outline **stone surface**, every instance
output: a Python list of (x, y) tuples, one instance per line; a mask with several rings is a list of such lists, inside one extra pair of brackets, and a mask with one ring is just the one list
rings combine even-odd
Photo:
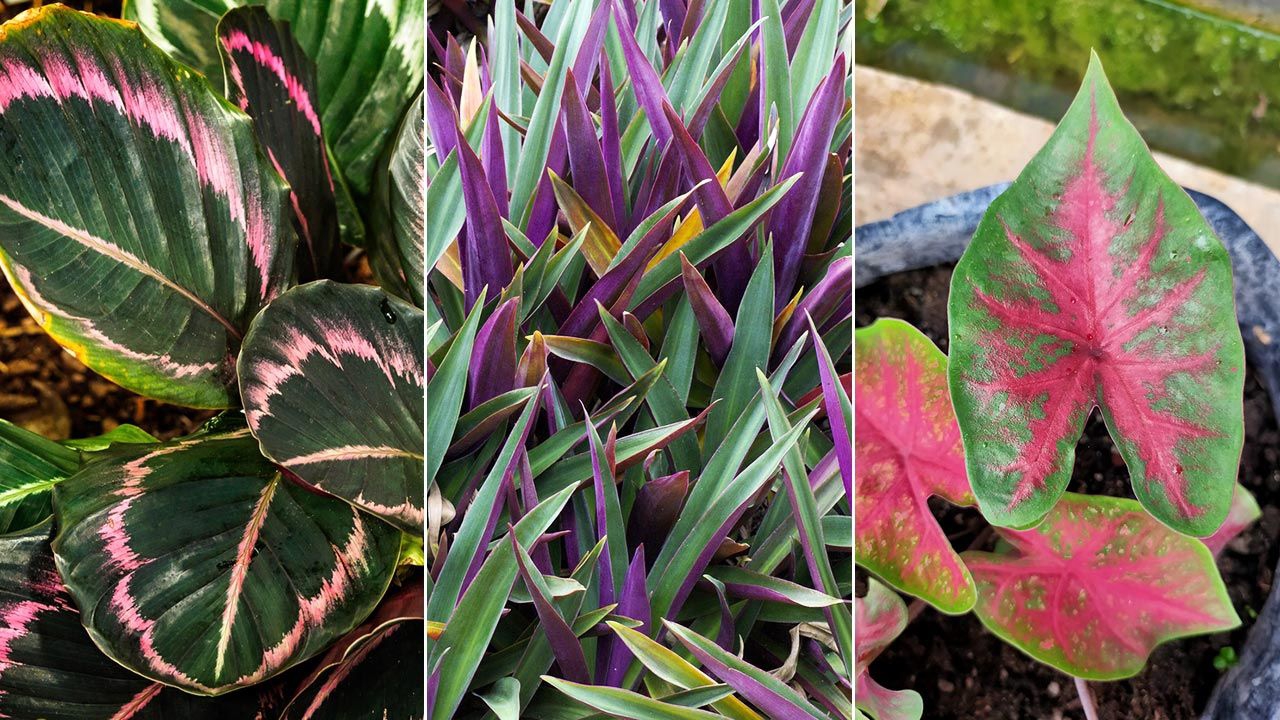
[[(962, 91), (860, 66), (855, 69), (856, 156), (855, 215), (857, 224), (883, 219), (903, 210), (961, 192), (1012, 180), (1051, 134), (1054, 124), (1005, 108)], [(1280, 253), (1280, 192), (1160, 153), (1154, 154), (1158, 163), (1180, 184), (1215, 197), (1229, 204), (1249, 225), (1256, 229), (1273, 252)]]

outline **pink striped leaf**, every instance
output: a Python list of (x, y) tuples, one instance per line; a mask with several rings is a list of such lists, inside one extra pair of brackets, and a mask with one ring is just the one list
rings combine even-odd
[(1134, 500), (1066, 493), (1041, 524), (1028, 531), (998, 530), (1005, 543), (993, 553), (967, 551), (963, 556), (976, 581), (979, 598), (974, 610), (987, 629), (1034, 658), (1077, 677), (1106, 681), (1137, 675), (1156, 645), (1175, 638), (1232, 629), (1240, 623), (1209, 551), (1201, 541), (1173, 531), (1156, 521)]
[(223, 15), (217, 26), (218, 43), (228, 75), (227, 96), (253, 118), (254, 131), (269, 160), (289, 185), (293, 225), (300, 240), (298, 270), (304, 280), (332, 275), (339, 265), (338, 249), (339, 222), (335, 202), (335, 186), (330, 170), (325, 139), (319, 115), (315, 67), (296, 42), (287, 23), (273, 20), (261, 5), (232, 9)]
[(1155, 164), (1141, 137), (1123, 115), (1098, 60), (1093, 55), (1082, 88), (1049, 141), (1009, 189), (992, 203), (955, 271), (950, 298), (950, 382), (974, 491), (986, 519), (999, 526), (1025, 529), (1040, 521), (1059, 498), (1071, 477), (1076, 444), (1088, 416), (1098, 407), (1131, 475), (1134, 494), (1151, 515), (1180, 532), (1205, 537), (1217, 530), (1228, 513), (1243, 440), (1243, 345), (1235, 314), (1229, 255), (1186, 193)]
[(279, 714), (280, 720), (345, 720), (362, 717), (422, 718), (424, 699), (420, 671), (425, 662), (424, 589), (419, 581), (390, 594), (370, 618), (333, 645), (313, 671), (303, 681), (285, 709)]
[(1237, 483), (1228, 517), (1221, 527), (1211, 536), (1202, 540), (1215, 556), (1221, 553), (1227, 545), (1254, 522), (1261, 517), (1261, 510), (1254, 496), (1245, 488)]
[(0, 156), (0, 265), (33, 316), (50, 335), (98, 373), (140, 394), (188, 406), (222, 408), (236, 405), (234, 360), (252, 316), (291, 282), (295, 238), (287, 217), (288, 189), (256, 145), (250, 118), (216, 94), (202, 76), (168, 58), (133, 26), (52, 5), (27, 12), (0, 34)]
[(423, 0), (348, 0), (320, 3), (285, 0), (224, 0), (193, 2), (186, 0), (130, 0), (123, 9), (124, 18), (135, 21), (164, 50), (218, 82), (223, 77), (216, 27), (219, 17), (230, 8), (263, 4), (271, 18), (288, 23), (300, 47), (314, 61), (317, 71), (317, 109), (339, 168), (358, 196), (370, 193), (378, 161), (392, 142), (403, 113), (423, 81), (425, 57), (424, 6)]
[(868, 666), (907, 627), (908, 615), (906, 607), (901, 598), (889, 588), (873, 579), (869, 579), (867, 596), (855, 599), (855, 620), (856, 670), (854, 696), (857, 709), (870, 715), (873, 720), (919, 720), (923, 712), (923, 701), (919, 694), (911, 690), (888, 690), (874, 681), (869, 675)]
[(57, 567), (91, 634), (112, 659), (143, 676), (196, 694), (217, 695), (267, 680), (321, 651), (370, 615), (395, 571), (401, 533), (339, 500), (304, 486), (261, 457), (253, 437), (243, 428), (218, 434), (202, 434), (160, 445), (126, 449), (93, 463), (55, 488), (56, 521), (60, 532), (52, 544)]
[(267, 307), (252, 324), (238, 366), (247, 420), (265, 455), (306, 482), (342, 498), (406, 531), (421, 534), (424, 514), (424, 388), (423, 355), (424, 322), (422, 312), (374, 287), (320, 281), (293, 288)]
[(82, 625), (80, 615), (59, 578), (49, 544), (51, 522), (0, 538), (0, 718), (61, 718), (67, 720), (165, 720), (172, 717), (194, 720), (218, 720), (231, 717), (254, 717), (259, 710), (268, 710), (276, 704), (267, 689), (279, 690), (269, 683), (261, 693), (252, 691), (218, 699), (197, 697), (131, 673), (101, 652)]
[(906, 322), (882, 318), (870, 326), (855, 330), (856, 383), (855, 464), (856, 561), (897, 589), (924, 599), (945, 613), (963, 613), (972, 608), (976, 597), (972, 578), (927, 505), (930, 496), (938, 496), (954, 504), (969, 506), (976, 504), (965, 473), (964, 456), (947, 385), (945, 356), (927, 337)]

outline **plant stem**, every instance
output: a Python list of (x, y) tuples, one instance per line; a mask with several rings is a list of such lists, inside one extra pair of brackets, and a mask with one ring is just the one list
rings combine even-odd
[(1086, 720), (1099, 720), (1099, 716), (1096, 707), (1095, 701), (1086, 681), (1078, 677), (1073, 677), (1074, 683), (1082, 705)]

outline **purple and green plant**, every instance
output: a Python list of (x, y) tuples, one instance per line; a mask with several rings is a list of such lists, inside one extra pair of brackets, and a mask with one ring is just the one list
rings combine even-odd
[[(163, 443), (140, 428), (121, 426), (102, 436), (58, 443), (0, 421), (0, 666), (0, 715), (5, 717), (160, 718), (423, 716), (420, 676), (406, 669), (424, 662), (423, 593), (425, 322), (405, 284), (412, 271), (396, 248), (422, 244), (422, 219), (402, 199), (412, 196), (414, 145), (421, 179), (422, 142), (401, 118), (420, 106), (423, 7), (420, 2), (335, 2), (312, 14), (286, 3), (208, 10), (186, 3), (155, 0), (128, 5), (141, 26), (52, 5), (28, 11), (0, 27), (0, 259), (7, 280), (41, 327), (90, 369), (141, 395), (183, 406), (224, 411), (192, 434)], [(342, 243), (364, 244), (373, 266), (385, 268), (386, 289), (351, 282)]]
[(428, 706), (433, 717), (551, 718), (572, 717), (852, 717), (851, 409), (851, 78), (846, 54), (853, 7), (839, 0), (660, 2), (569, 0), (543, 7), (499, 0), (485, 26), (462, 16), (434, 27), (470, 27), (478, 38), (430, 31), (426, 90), (426, 193), (427, 479), (440, 529), (428, 546)]
[[(1185, 192), (1165, 175), (1122, 114), (1094, 54), (1079, 94), (1049, 141), (1007, 191), (992, 203), (953, 275), (949, 300), (950, 358), (945, 357), (923, 334), (900, 320), (882, 319), (855, 332), (858, 423), (856, 427), (857, 563), (873, 575), (865, 607), (882, 607), (898, 632), (909, 621), (899, 599), (876, 579), (947, 612), (973, 611), (989, 630), (1021, 651), (1074, 677), (1088, 712), (1094, 710), (1083, 681), (1129, 678), (1142, 670), (1156, 645), (1176, 638), (1230, 630), (1240, 624), (1213, 557), (1260, 514), (1252, 495), (1235, 481), (1243, 436), (1243, 345), (1235, 319), (1230, 262), (1225, 250)], [(1137, 500), (1063, 492), (1072, 476), (1075, 445), (1093, 408), (1098, 407), (1131, 474)], [(982, 551), (989, 533), (980, 532), (971, 547), (958, 555), (926, 502), (932, 494), (964, 506), (976, 504), (998, 539), (993, 551)], [(875, 686), (865, 688), (862, 709), (877, 719), (920, 716), (919, 705), (898, 707)]]

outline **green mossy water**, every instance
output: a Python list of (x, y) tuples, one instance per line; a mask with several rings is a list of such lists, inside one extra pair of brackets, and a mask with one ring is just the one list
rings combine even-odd
[[(932, 0), (857, 0), (857, 62), (958, 87), (1024, 112), (1054, 120), (1064, 113), (1093, 48), (1099, 53), (1126, 113), (1154, 148), (1263, 184), (1280, 188), (1280, 34), (1160, 0)], [(1255, 13), (1234, 15), (1275, 27)], [(1199, 0), (1198, 5), (1232, 6), (1240, 3)]]

